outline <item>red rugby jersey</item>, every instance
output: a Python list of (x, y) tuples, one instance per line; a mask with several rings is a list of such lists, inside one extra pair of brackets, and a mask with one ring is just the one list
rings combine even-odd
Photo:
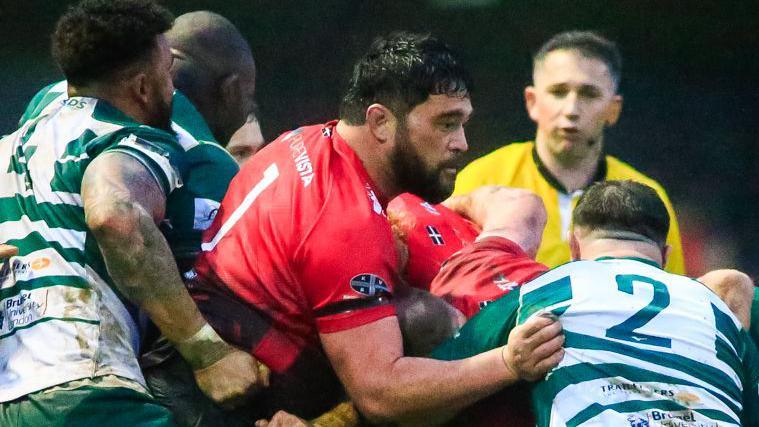
[(476, 225), (441, 204), (432, 205), (415, 195), (408, 193), (404, 193), (389, 202), (388, 211), (396, 228), (402, 235), (408, 249), (408, 258), (403, 275), (409, 285), (429, 291), (429, 287), (444, 261), (467, 244), (473, 242), (479, 232)]
[(497, 237), (488, 237), (465, 247), (448, 259), (430, 286), (430, 292), (446, 299), (469, 318), (476, 314), (482, 307), (506, 294), (516, 287), (548, 270), (546, 266), (533, 260), (515, 243), (505, 238)]
[[(390, 227), (384, 211), (384, 202), (357, 155), (336, 132), (336, 121), (322, 125), (302, 127), (284, 134), (248, 161), (231, 183), (212, 226), (205, 233), (196, 269), (202, 286), (191, 286), (201, 309), (215, 328), (220, 329), (223, 337), (249, 350), (275, 372), (287, 371), (304, 347), (320, 349), (318, 334), (346, 330), (396, 314), (389, 297), (397, 278), (398, 260)], [(262, 321), (217, 321), (225, 315), (225, 304), (212, 304), (228, 296), (240, 319), (247, 310)], [(270, 325), (271, 329), (263, 333), (261, 324)]]
[(489, 238), (475, 246), (471, 245), (479, 233), (477, 226), (441, 204), (431, 205), (415, 195), (405, 193), (392, 200), (388, 206), (394, 225), (400, 232), (408, 248), (408, 260), (403, 275), (409, 285), (426, 290), (445, 299), (469, 318), (478, 312), (481, 307), (507, 293), (515, 287), (533, 278), (548, 268), (533, 260), (516, 244), (504, 238)]

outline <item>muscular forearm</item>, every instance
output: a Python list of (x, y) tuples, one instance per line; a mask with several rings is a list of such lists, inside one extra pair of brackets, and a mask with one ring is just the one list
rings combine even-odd
[(396, 317), (388, 317), (352, 329), (320, 336), (324, 349), (357, 408), (372, 421), (410, 423), (421, 420), (425, 425), (440, 421), (476, 401), (521, 379), (533, 381), (543, 377), (549, 370), (557, 365), (563, 356), (563, 336), (560, 322), (548, 316), (535, 316), (523, 324), (510, 329), (507, 346), (489, 350), (468, 358), (454, 361), (443, 361), (425, 358), (403, 357), (403, 347)]
[[(504, 363), (500, 348), (461, 361), (441, 361), (427, 358), (403, 357), (403, 348), (396, 317), (383, 319), (342, 333), (321, 335), (323, 345), (343, 383), (358, 409), (370, 419), (377, 422), (397, 421), (435, 416), (442, 411), (454, 412), (516, 381), (518, 377)], [(379, 345), (374, 341), (381, 338), (383, 343)]]
[(155, 224), (151, 215), (135, 203), (126, 201), (114, 202), (108, 203), (109, 211), (98, 214), (110, 219), (92, 218), (99, 215), (88, 215), (88, 222), (93, 226), (93, 230), (105, 260), (109, 272), (117, 288), (132, 302), (144, 310), (167, 338), (174, 343), (180, 342), (194, 335), (205, 323), (196, 306), (184, 287), (171, 252), (166, 241)]
[(507, 368), (501, 355), (502, 349), (498, 348), (473, 357), (458, 361), (439, 361), (419, 358), (405, 357), (398, 359), (394, 364), (390, 375), (385, 378), (388, 384), (378, 391), (376, 405), (385, 403), (386, 407), (392, 407), (393, 413), (386, 414), (386, 419), (417, 426), (422, 420), (424, 425), (439, 424), (453, 416), (462, 409), (506, 386), (513, 384), (519, 380), (515, 373)]

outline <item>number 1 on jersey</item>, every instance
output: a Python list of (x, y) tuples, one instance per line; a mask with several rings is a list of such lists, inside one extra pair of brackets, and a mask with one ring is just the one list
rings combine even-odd
[(616, 325), (606, 330), (606, 337), (610, 338), (662, 347), (671, 348), (671, 339), (653, 336), (634, 331), (642, 327), (650, 321), (659, 313), (670, 304), (670, 296), (668, 291), (666, 285), (649, 277), (637, 275), (618, 275), (616, 278), (617, 286), (619, 291), (632, 295), (634, 291), (633, 283), (636, 282), (650, 284), (653, 288), (653, 298), (647, 305), (623, 322)]

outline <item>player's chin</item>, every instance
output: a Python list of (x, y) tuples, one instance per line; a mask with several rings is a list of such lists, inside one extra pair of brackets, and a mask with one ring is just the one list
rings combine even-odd
[(448, 168), (441, 171), (439, 178), (439, 182), (438, 186), (442, 195), (446, 198), (450, 196), (453, 192), (457, 173), (456, 169)]
[(440, 184), (442, 188), (446, 188), (450, 187), (452, 192), (455, 182), (456, 176), (458, 172), (458, 168), (451, 167), (447, 167), (440, 170), (439, 178)]

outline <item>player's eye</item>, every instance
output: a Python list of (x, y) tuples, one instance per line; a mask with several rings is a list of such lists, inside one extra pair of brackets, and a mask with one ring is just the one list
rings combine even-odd
[(553, 87), (548, 90), (548, 93), (552, 95), (557, 98), (561, 98), (565, 97), (568, 93), (569, 92), (567, 88), (563, 87)]
[(579, 93), (578, 93), (580, 97), (584, 98), (591, 99), (599, 98), (601, 95), (600, 91), (595, 88), (591, 87), (584, 87), (580, 89)]

